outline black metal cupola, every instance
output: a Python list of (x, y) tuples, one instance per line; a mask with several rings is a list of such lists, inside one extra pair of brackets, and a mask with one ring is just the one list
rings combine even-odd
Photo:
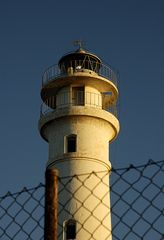
[(79, 49), (74, 52), (70, 53), (65, 55), (59, 60), (58, 65), (61, 71), (64, 72), (68, 73), (71, 69), (73, 72), (85, 70), (90, 70), (95, 72), (98, 73), (101, 66), (101, 60), (95, 55), (86, 51), (80, 47)]

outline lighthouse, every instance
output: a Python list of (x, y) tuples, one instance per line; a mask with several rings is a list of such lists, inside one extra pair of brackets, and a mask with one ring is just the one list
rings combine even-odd
[(109, 178), (111, 170), (111, 164), (109, 160), (109, 146), (119, 133), (119, 124), (116, 107), (118, 97), (117, 76), (110, 66), (104, 64), (102, 60), (96, 55), (79, 46), (75, 51), (67, 53), (60, 58), (57, 64), (46, 69), (43, 75), (41, 93), (42, 102), (41, 111), (39, 122), (39, 130), (43, 139), (48, 142), (49, 150), (48, 160), (46, 165), (47, 169), (58, 169), (60, 178), (73, 177), (59, 195), (58, 224), (58, 239), (70, 239), (87, 240), (91, 239), (98, 240), (112, 240), (112, 234), (110, 200), (110, 189)]

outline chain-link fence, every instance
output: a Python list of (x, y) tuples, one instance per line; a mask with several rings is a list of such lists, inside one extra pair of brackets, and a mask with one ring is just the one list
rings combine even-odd
[[(112, 173), (110, 179), (111, 208), (112, 222), (112, 240), (137, 240), (141, 239), (148, 240), (160, 240), (164, 239), (163, 230), (164, 229), (163, 225), (164, 221), (163, 212), (164, 203), (163, 196), (163, 169), (164, 161), (154, 162), (151, 159), (148, 163), (142, 166), (135, 166), (131, 165), (128, 167), (120, 169), (112, 169)], [(44, 184), (40, 184), (37, 186), (30, 189), (25, 188), (19, 192), (15, 193), (8, 192), (5, 196), (0, 197), (0, 239), (5, 240), (23, 240), (29, 239), (32, 240), (39, 240), (44, 239), (44, 196), (45, 188)], [(108, 194), (109, 188), (105, 194), (105, 191), (101, 199), (97, 196), (96, 191), (100, 191), (99, 186), (102, 186), (102, 182), (107, 188), (108, 184), (104, 180), (109, 173), (105, 172), (104, 173), (92, 172), (92, 173), (62, 178), (59, 176), (58, 180), (59, 190), (58, 217), (60, 217), (63, 213), (69, 214), (69, 205), (73, 198), (76, 200), (76, 209), (72, 213), (70, 217), (76, 217), (76, 216), (82, 207), (87, 213), (79, 226), (78, 231), (85, 231), (85, 235), (87, 233), (88, 239), (96, 239), (96, 233), (101, 229), (105, 235), (105, 233), (108, 228), (106, 218), (100, 219), (98, 215), (99, 213), (99, 206), (103, 204), (104, 208), (104, 211), (108, 212), (108, 207), (106, 204), (105, 199)], [(94, 227), (93, 225), (95, 236), (87, 227), (87, 222), (93, 217), (96, 223)], [(63, 227), (59, 220), (58, 225), (58, 239), (62, 239), (63, 231)], [(76, 182), (77, 189), (73, 192), (69, 189), (72, 182)], [(78, 196), (78, 191), (83, 187), (86, 192), (85, 196)], [(60, 202), (63, 192), (68, 192), (68, 197)], [(96, 182), (96, 185), (91, 187), (89, 181)], [(93, 203), (88, 209), (88, 202)], [(108, 234), (104, 238), (109, 239)]]

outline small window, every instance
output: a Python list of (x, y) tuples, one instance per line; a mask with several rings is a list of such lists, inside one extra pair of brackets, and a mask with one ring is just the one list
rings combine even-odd
[(76, 223), (75, 219), (70, 219), (64, 222), (64, 239), (68, 240), (71, 239), (76, 239)]
[(76, 146), (77, 136), (75, 135), (70, 135), (66, 137), (66, 152), (70, 153), (71, 152), (76, 152)]

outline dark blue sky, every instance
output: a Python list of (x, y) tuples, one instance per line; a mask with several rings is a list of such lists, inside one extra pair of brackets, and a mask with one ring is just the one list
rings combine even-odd
[(126, 166), (130, 164), (136, 165), (146, 163), (150, 157), (156, 161), (163, 160), (164, 145), (163, 141), (164, 127), (164, 111), (163, 107), (164, 97), (164, 0), (105, 0), (101, 1), (95, 0), (71, 1), (33, 0), (1, 0), (0, 9), (0, 105), (1, 112), (0, 116), (0, 169), (1, 195), (9, 190), (14, 191), (20, 190), (24, 186), (31, 187), (44, 180), (44, 172), (48, 154), (47, 144), (40, 137), (37, 126), (41, 101), (40, 97), (41, 79), (43, 71), (49, 66), (58, 62), (59, 58), (67, 52), (74, 49), (72, 42), (77, 39), (83, 39), (86, 43), (86, 48), (100, 57), (119, 71), (120, 75), (119, 83), (120, 99), (119, 115), (121, 126), (120, 134), (112, 147), (111, 161), (114, 167)]

